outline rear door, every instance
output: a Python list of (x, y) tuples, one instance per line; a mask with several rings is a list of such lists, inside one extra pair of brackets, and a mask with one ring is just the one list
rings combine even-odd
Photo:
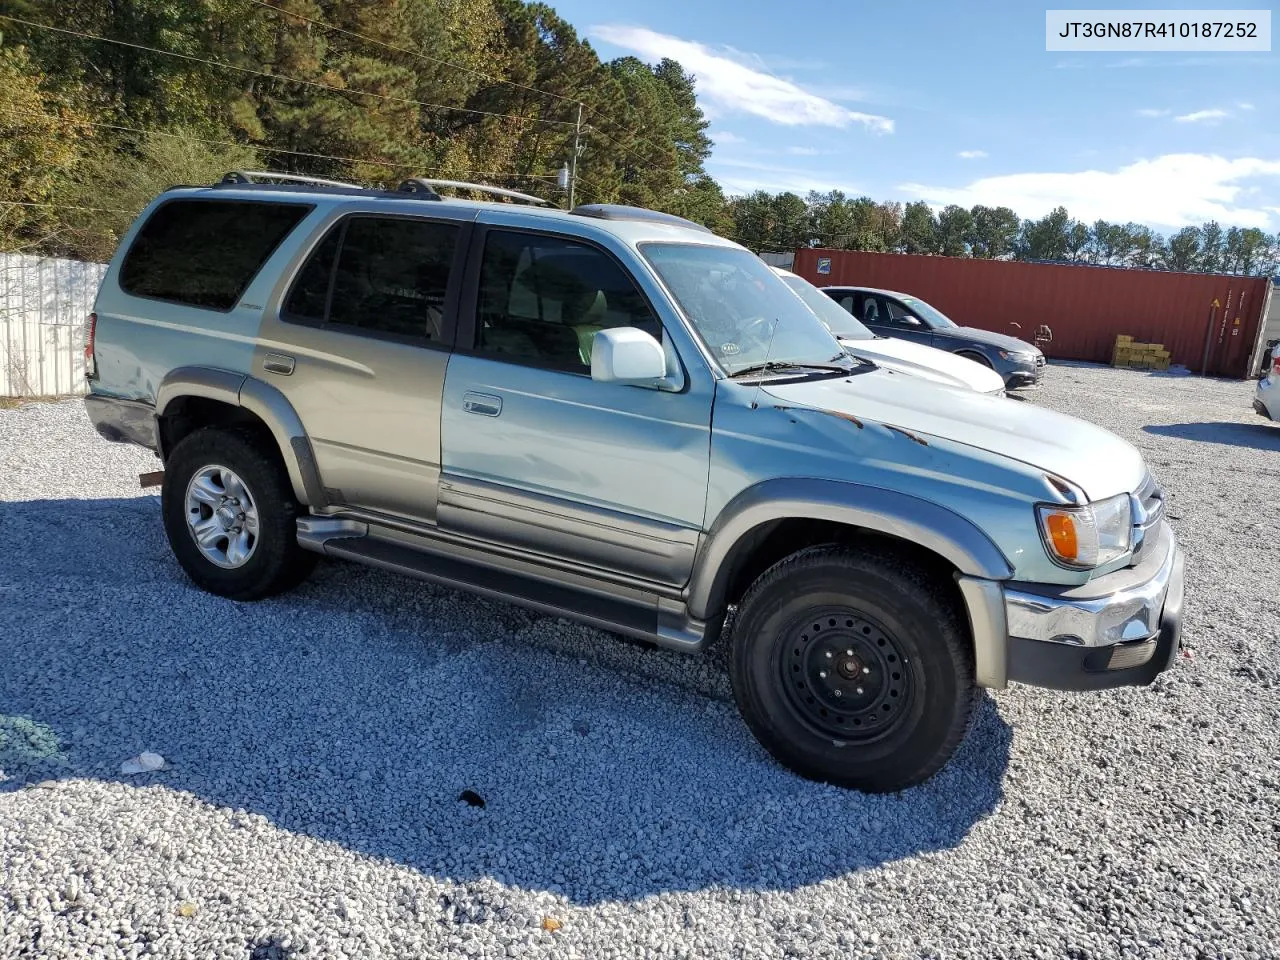
[(469, 222), (438, 217), (353, 213), (334, 221), (305, 253), (277, 310), (267, 311), (254, 361), (254, 374), (279, 388), (293, 405), (309, 435), (328, 502), (426, 521), (435, 518), (440, 462), (440, 398), (451, 345)]

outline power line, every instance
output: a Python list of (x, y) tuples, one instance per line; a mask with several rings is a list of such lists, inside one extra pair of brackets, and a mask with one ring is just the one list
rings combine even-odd
[[(279, 148), (261, 144), (187, 136), (156, 130), (149, 130), (96, 121), (80, 120), (35, 112), (26, 112), (19, 114), (10, 114), (10, 118), (19, 116), (34, 119), (45, 119), (70, 125), (79, 125), (101, 128), (147, 136), (157, 136), (188, 142), (253, 149), (264, 152), (318, 159), (386, 166), (395, 169), (417, 170), (416, 165), (400, 163), (378, 158), (356, 158)], [(446, 171), (434, 174), (452, 173), (461, 176), (482, 176), (555, 181), (555, 175), (541, 175), (510, 173), (495, 171)]]
[(573, 121), (554, 120), (520, 116), (426, 102), (396, 96), (338, 87), (316, 81), (297, 78), (255, 70), (201, 57), (170, 51), (122, 40), (113, 39), (14, 17), (10, 15), (0, 14), (0, 19), (30, 27), (47, 30), (88, 40), (113, 44), (147, 52), (217, 67), (236, 72), (266, 79), (300, 84), (341, 94), (352, 94), (434, 110), (452, 111), (474, 115), (516, 120), (523, 122), (573, 127)]
[(549, 97), (574, 103), (581, 103), (578, 99), (510, 80), (491, 76), (456, 63), (427, 55), (407, 48), (395, 46), (368, 36), (299, 14), (288, 11), (264, 0), (250, 0), (250, 2), (274, 11), (286, 17), (297, 19), (324, 29), (343, 34), (392, 51), (416, 57), (424, 61), (453, 68), (496, 84), (504, 84)]
[(14, 201), (0, 200), (0, 206), (15, 206), (33, 208), (49, 208), (75, 210), (93, 212), (102, 212), (133, 214), (137, 212), (115, 208), (106, 208), (47, 202)]

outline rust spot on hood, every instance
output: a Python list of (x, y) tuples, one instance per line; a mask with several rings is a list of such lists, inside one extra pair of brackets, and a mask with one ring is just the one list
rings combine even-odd
[(915, 442), (923, 446), (928, 446), (928, 442), (921, 437), (903, 428), (885, 423), (885, 429), (898, 433)]
[(814, 407), (797, 407), (785, 405), (775, 405), (774, 409), (785, 412), (790, 411), (799, 411), (799, 410), (832, 416), (850, 422), (860, 429), (864, 429), (864, 423), (856, 417), (850, 414), (832, 410)]

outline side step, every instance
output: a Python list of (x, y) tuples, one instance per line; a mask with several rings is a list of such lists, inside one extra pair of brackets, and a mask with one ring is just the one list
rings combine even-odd
[(415, 537), (412, 546), (399, 537), (392, 539), (371, 535), (372, 525), (352, 521), (306, 518), (299, 520), (300, 545), (330, 557), (344, 559), (575, 620), (684, 652), (699, 652), (705, 641), (705, 623), (688, 619), (682, 604), (653, 594), (514, 561), (496, 555), (482, 556), (477, 550), (422, 536)]

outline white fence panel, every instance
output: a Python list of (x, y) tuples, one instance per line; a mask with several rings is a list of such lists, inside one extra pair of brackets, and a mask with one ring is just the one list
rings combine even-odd
[(107, 266), (100, 264), (0, 252), (0, 396), (46, 396), (84, 393), (86, 388), (83, 351), (86, 323)]

